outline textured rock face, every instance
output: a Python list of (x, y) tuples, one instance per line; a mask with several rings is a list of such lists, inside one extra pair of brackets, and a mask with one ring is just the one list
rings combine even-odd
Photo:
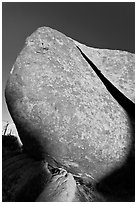
[[(97, 65), (101, 61), (100, 66), (106, 75), (131, 99), (134, 100), (133, 91), (134, 85), (132, 80), (134, 75), (130, 70), (130, 66), (134, 64), (134, 55), (126, 52), (119, 51), (99, 50), (92, 48), (87, 48), (67, 37), (59, 32), (47, 27), (39, 28), (39, 29), (27, 38), (25, 47), (23, 48), (12, 69), (6, 88), (6, 99), (9, 110), (14, 121), (25, 149), (28, 153), (39, 159), (48, 157), (52, 158), (61, 165), (76, 173), (76, 174), (90, 176), (98, 179), (111, 171), (115, 168), (123, 163), (129, 151), (132, 138), (131, 130), (128, 117), (123, 109), (111, 95), (98, 77), (88, 64), (83, 58), (75, 44), (82, 47)], [(129, 79), (124, 79), (122, 73), (126, 73), (123, 71), (127, 70)], [(129, 84), (122, 89), (121, 79), (128, 81), (122, 83)], [(124, 66), (124, 69), (119, 69), (119, 65)], [(109, 63), (108, 69), (105, 69), (107, 63)], [(115, 73), (113, 78), (111, 73)]]
[(92, 48), (84, 45), (76, 41), (75, 42), (75, 43), (88, 57), (98, 68), (106, 78), (112, 82), (114, 86), (118, 88), (122, 93), (132, 101), (135, 102), (135, 92), (134, 94), (135, 86), (135, 55), (131, 53), (125, 51), (115, 50), (102, 49)]

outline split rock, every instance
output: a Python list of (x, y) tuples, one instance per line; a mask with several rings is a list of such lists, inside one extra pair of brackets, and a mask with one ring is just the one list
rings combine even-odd
[[(133, 135), (128, 116), (124, 110), (112, 96), (108, 91), (102, 82), (84, 59), (80, 53), (76, 46), (76, 42), (57, 31), (47, 27), (43, 27), (36, 30), (31, 36), (27, 38), (25, 46), (18, 57), (11, 71), (10, 77), (7, 83), (6, 90), (6, 99), (9, 111), (16, 125), (20, 137), (26, 152), (38, 159), (46, 159), (50, 157), (59, 164), (75, 174), (84, 175), (98, 179), (109, 173), (114, 169), (122, 165), (126, 159), (131, 147), (132, 139)], [(108, 73), (108, 77), (113, 80), (110, 73), (114, 74), (114, 81), (118, 86), (122, 85), (119, 81), (122, 70), (116, 62), (118, 57), (118, 61), (128, 70), (133, 69), (133, 66), (129, 68), (129, 65), (133, 65), (134, 59), (134, 55), (130, 53), (120, 51), (98, 50), (92, 48), (92, 60), (96, 59), (96, 63), (102, 61), (100, 67), (106, 67), (106, 62), (109, 63), (108, 70), (104, 68), (104, 72)], [(126, 84), (132, 88), (123, 89), (127, 96), (133, 99), (133, 86), (132, 79), (129, 84), (125, 77)], [(120, 53), (115, 58), (113, 57), (116, 53)], [(111, 71), (109, 73), (109, 67), (111, 67)]]

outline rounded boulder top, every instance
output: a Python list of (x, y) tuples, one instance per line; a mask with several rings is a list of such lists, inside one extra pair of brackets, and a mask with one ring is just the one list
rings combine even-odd
[(132, 138), (132, 132), (127, 114), (123, 109), (108, 91), (96, 74), (82, 56), (74, 41), (63, 34), (53, 29), (47, 27), (43, 27), (36, 30), (31, 36), (26, 39), (26, 43), (12, 68), (9, 79), (6, 86), (6, 100), (9, 111), (16, 125), (20, 137), (24, 147), (24, 151), (38, 159), (47, 159), (49, 158), (75, 174), (84, 175), (98, 179), (120, 166), (125, 160), (130, 149)]

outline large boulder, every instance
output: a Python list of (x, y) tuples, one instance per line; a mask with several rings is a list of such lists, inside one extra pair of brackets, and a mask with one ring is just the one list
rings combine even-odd
[(6, 86), (6, 100), (9, 111), (15, 123), (25, 151), (30, 155), (39, 160), (50, 158), (60, 166), (62, 166), (69, 171), (81, 176), (93, 177), (95, 179), (99, 179), (122, 165), (125, 161), (131, 148), (132, 140), (132, 130), (128, 116), (124, 110), (109, 92), (93, 70), (82, 56), (76, 45), (80, 47), (99, 67), (108, 78), (128, 97), (134, 101), (134, 85), (133, 81), (134, 73), (134, 55), (130, 53), (121, 51), (102, 50), (87, 47), (76, 42), (57, 31), (47, 27), (43, 27), (36, 30), (31, 36), (27, 38), (25, 46), (18, 57), (11, 71), (9, 79)]

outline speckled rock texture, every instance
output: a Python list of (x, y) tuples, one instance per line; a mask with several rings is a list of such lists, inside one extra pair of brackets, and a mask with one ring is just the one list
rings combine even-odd
[(131, 53), (125, 51), (115, 50), (102, 49), (92, 48), (82, 44), (76, 41), (74, 41), (75, 43), (87, 56), (98, 68), (107, 79), (111, 81), (115, 87), (119, 89), (122, 93), (132, 101), (135, 102), (135, 55)]
[(134, 102), (134, 54), (123, 51), (89, 48), (67, 37), (63, 34), (57, 31), (47, 27), (43, 27), (36, 30), (31, 36), (26, 39), (26, 44), (18, 57), (11, 71), (10, 77), (7, 83), (6, 90), (6, 100), (11, 115), (16, 125), (20, 137), (26, 152), (38, 159), (42, 159), (51, 158), (61, 166), (76, 174), (98, 179), (109, 173), (114, 169), (123, 164), (130, 150), (132, 139), (132, 132), (128, 116), (124, 110), (112, 96), (99, 78), (82, 56), (76, 45), (80, 47), (98, 67), (107, 78), (111, 81), (129, 98)]

